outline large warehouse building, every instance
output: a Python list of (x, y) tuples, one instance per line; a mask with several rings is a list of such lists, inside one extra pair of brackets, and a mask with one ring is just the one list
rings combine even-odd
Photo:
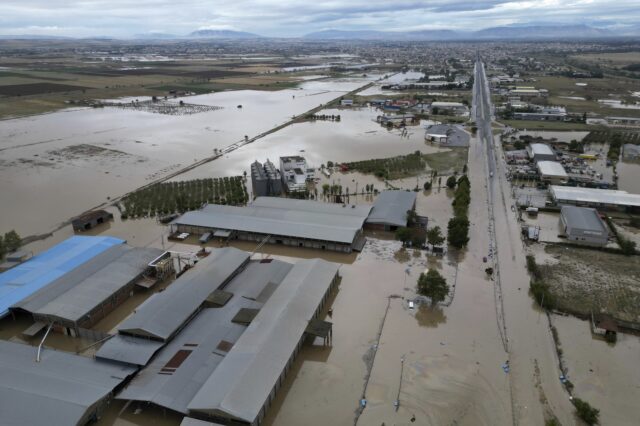
[(346, 252), (360, 251), (365, 241), (362, 232), (362, 227), (372, 208), (370, 205), (354, 205), (332, 204), (314, 201), (272, 197), (259, 197), (246, 207), (241, 207), (210, 204), (200, 210), (188, 212), (175, 220), (171, 224), (172, 231), (200, 234), (211, 232), (243, 240), (254, 241), (262, 241), (269, 235), (269, 243)]
[(366, 222), (366, 228), (378, 228), (389, 231), (393, 231), (399, 227), (403, 227), (407, 226), (407, 211), (415, 209), (417, 194), (412, 191), (390, 190), (381, 192), (375, 201)]
[(565, 170), (562, 164), (558, 162), (554, 161), (538, 161), (536, 165), (538, 170), (541, 181), (553, 184), (566, 184), (568, 181), (568, 175)]
[(541, 143), (530, 143), (526, 149), (530, 159), (535, 162), (542, 161), (554, 161), (557, 159), (555, 154), (549, 145)]
[(636, 194), (631, 194), (625, 191), (619, 190), (596, 189), (592, 188), (557, 186), (550, 186), (550, 192), (551, 196), (555, 203), (562, 205), (574, 205), (601, 209), (624, 210), (631, 212), (635, 212), (640, 211), (640, 195)]
[(91, 358), (49, 349), (42, 350), (39, 362), (36, 362), (37, 348), (29, 345), (0, 340), (0, 423), (5, 425), (84, 425), (99, 419), (113, 393), (136, 370), (130, 367), (97, 361)]
[[(97, 353), (97, 357), (131, 364), (140, 359), (139, 348), (144, 348), (145, 342), (157, 345), (146, 350), (146, 361), (140, 361), (139, 365), (147, 364), (116, 398), (125, 400), (146, 402), (197, 418), (227, 424), (259, 425), (264, 416), (301, 346), (307, 336), (330, 337), (331, 324), (317, 319), (338, 279), (338, 265), (318, 259), (302, 260), (294, 264), (272, 259), (250, 260), (248, 253), (232, 248), (216, 249), (210, 256), (200, 261), (195, 269), (186, 273), (164, 291), (153, 296), (119, 327), (119, 335), (108, 341)], [(109, 347), (112, 340), (124, 337), (129, 340), (125, 343), (117, 340)]]
[(605, 246), (608, 242), (609, 232), (604, 222), (596, 210), (592, 208), (588, 208), (572, 206), (562, 206), (560, 219), (562, 231), (569, 241), (581, 244), (596, 246)]
[(74, 236), (31, 258), (27, 261), (5, 272), (0, 274), (0, 318), (8, 314), (10, 307), (21, 302), (25, 299), (81, 265), (89, 261), (110, 248), (124, 243), (124, 240), (108, 237)]
[(135, 248), (123, 243), (112, 246), (57, 278), (11, 307), (11, 311), (27, 312), (33, 315), (35, 321), (45, 324), (53, 324), (57, 330), (74, 336), (78, 335), (79, 329), (91, 327), (129, 297), (136, 282), (150, 269), (149, 263), (162, 254), (163, 250), (152, 248)]

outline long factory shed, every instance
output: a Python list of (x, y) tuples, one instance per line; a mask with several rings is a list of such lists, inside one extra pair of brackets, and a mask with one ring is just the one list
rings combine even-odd
[(53, 324), (67, 334), (77, 335), (79, 328), (89, 328), (128, 298), (135, 283), (150, 268), (148, 264), (155, 258), (162, 254), (163, 250), (152, 248), (135, 248), (123, 243), (112, 246), (71, 270), (14, 305), (10, 309), (17, 312), (27, 312), (33, 315), (34, 320), (46, 324)]
[(121, 239), (110, 237), (84, 236), (74, 236), (33, 257), (21, 264), (7, 271), (0, 274), (0, 318), (7, 316), (10, 307), (21, 302), (35, 293), (49, 285), (59, 278), (92, 259), (112, 247), (125, 243)]
[(0, 422), (4, 425), (85, 425), (98, 419), (108, 404), (108, 400), (127, 378), (135, 372), (135, 368), (98, 361), (91, 358), (49, 349), (42, 350), (39, 362), (36, 361), (37, 348), (24, 344), (0, 340)]
[(347, 252), (361, 249), (365, 240), (361, 230), (372, 208), (372, 205), (355, 205), (323, 203), (318, 201), (302, 200), (274, 197), (259, 197), (245, 207), (210, 204), (200, 210), (188, 212), (171, 222), (172, 231), (200, 234), (218, 231), (227, 231), (235, 238), (251, 241), (261, 241), (270, 235), (269, 243)]
[[(330, 330), (330, 324), (318, 319), (330, 292), (337, 285), (339, 265), (319, 259), (301, 260), (294, 264), (272, 259), (250, 260), (247, 253), (228, 247), (216, 250), (163, 292), (159, 293), (139, 307), (132, 317), (118, 328), (121, 334), (106, 342), (97, 354), (97, 358), (110, 359), (103, 351), (113, 339), (127, 337), (128, 347), (116, 342), (117, 361), (136, 359), (137, 345), (132, 340), (158, 343), (161, 347), (155, 349), (140, 372), (116, 398), (123, 400), (146, 402), (202, 420), (224, 423), (259, 425), (307, 336), (323, 336), (319, 329)], [(172, 311), (173, 304), (190, 306), (174, 316)], [(169, 316), (168, 324), (158, 328), (150, 326)], [(182, 290), (171, 292), (173, 286)]]

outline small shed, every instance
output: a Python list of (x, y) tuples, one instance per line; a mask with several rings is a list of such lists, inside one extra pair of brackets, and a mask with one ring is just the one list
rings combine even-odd
[(74, 232), (81, 232), (89, 230), (100, 224), (105, 223), (113, 219), (113, 214), (104, 210), (96, 210), (94, 211), (87, 212), (73, 219), (72, 220), (72, 225)]

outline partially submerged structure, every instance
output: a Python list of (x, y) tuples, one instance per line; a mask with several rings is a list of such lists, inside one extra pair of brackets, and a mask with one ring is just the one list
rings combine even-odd
[(280, 158), (280, 171), (282, 179), (283, 187), (287, 192), (298, 192), (306, 190), (306, 181), (314, 178), (314, 170), (309, 168), (305, 158), (300, 156), (285, 156)]
[(0, 274), (0, 318), (8, 314), (10, 307), (20, 302), (101, 253), (116, 245), (124, 244), (124, 240), (108, 237), (74, 236), (35, 256), (23, 263), (7, 271)]
[(53, 324), (55, 329), (77, 337), (80, 328), (89, 328), (103, 318), (130, 296), (135, 284), (147, 272), (151, 277), (153, 270), (148, 264), (162, 254), (163, 250), (152, 248), (135, 248), (123, 243), (114, 245), (65, 273), (38, 290), (11, 306), (12, 311), (31, 313), (36, 322), (44, 324)]
[(28, 345), (0, 340), (0, 404), (1, 422), (5, 425), (84, 425), (98, 419), (105, 408), (111, 396), (136, 369), (130, 367), (97, 361), (90, 358), (48, 349), (41, 351), (39, 363), (36, 359), (37, 348)]
[(283, 186), (282, 177), (280, 172), (271, 161), (267, 160), (264, 164), (257, 161), (251, 164), (251, 174), (253, 193), (254, 197), (265, 196), (278, 196), (282, 194), (283, 190)]
[[(249, 254), (233, 248), (223, 248), (216, 251), (180, 278), (165, 291), (152, 297), (119, 327), (119, 335), (108, 341), (97, 353), (97, 357), (130, 363), (140, 357), (139, 348), (146, 344), (159, 345), (148, 350), (147, 361), (141, 360), (140, 366), (151, 360), (120, 394), (117, 399), (147, 402), (200, 419), (236, 424), (259, 424), (306, 337), (330, 333), (331, 325), (318, 320), (318, 316), (338, 278), (338, 265), (318, 259), (298, 261), (295, 265), (273, 259), (249, 260)], [(319, 322), (328, 326), (311, 326)], [(121, 341), (113, 339), (127, 339), (126, 346)]]
[(95, 210), (93, 211), (87, 212), (79, 216), (72, 219), (72, 227), (75, 232), (81, 232), (89, 230), (96, 226), (107, 222), (113, 219), (113, 214), (104, 210)]
[(361, 249), (365, 241), (361, 231), (372, 207), (368, 205), (329, 204), (316, 201), (269, 197), (259, 197), (245, 207), (241, 207), (210, 204), (200, 210), (188, 212), (171, 222), (171, 231), (201, 234), (208, 232), (227, 232), (230, 238), (259, 242), (267, 238), (269, 243), (336, 251), (349, 252)]
[(399, 227), (403, 227), (407, 226), (407, 212), (415, 208), (417, 195), (414, 191), (392, 190), (389, 190), (380, 192), (374, 203), (370, 213), (365, 222), (367, 228), (394, 231)]
[(562, 207), (561, 211), (560, 220), (562, 231), (569, 241), (581, 244), (595, 246), (605, 246), (608, 242), (609, 232), (604, 222), (595, 209), (567, 205)]

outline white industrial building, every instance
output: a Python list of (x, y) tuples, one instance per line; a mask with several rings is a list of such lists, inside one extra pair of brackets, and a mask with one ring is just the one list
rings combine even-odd
[(575, 206), (562, 206), (560, 220), (562, 231), (568, 240), (575, 243), (594, 246), (605, 246), (608, 242), (609, 232), (603, 220), (595, 209)]
[(568, 181), (568, 175), (565, 170), (562, 164), (558, 162), (554, 161), (538, 161), (536, 165), (538, 170), (541, 181), (552, 184), (566, 184)]
[(605, 209), (619, 209), (633, 212), (640, 211), (640, 195), (636, 194), (631, 194), (625, 191), (619, 190), (598, 189), (581, 187), (551, 186), (550, 191), (551, 196), (555, 203), (561, 205), (573, 205), (591, 207)]
[(306, 184), (307, 180), (312, 180), (314, 176), (314, 170), (308, 168), (307, 163), (305, 158), (300, 156), (287, 156), (285, 157), (280, 157), (280, 170), (283, 183), (288, 192), (293, 192), (304, 191), (306, 188)]
[(554, 161), (557, 159), (555, 154), (549, 145), (540, 143), (531, 143), (526, 148), (530, 159), (535, 162), (542, 161)]

